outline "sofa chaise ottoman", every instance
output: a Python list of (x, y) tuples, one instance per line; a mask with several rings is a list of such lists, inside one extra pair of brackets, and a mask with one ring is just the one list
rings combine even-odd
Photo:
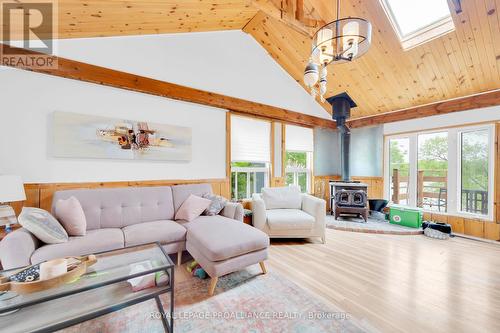
[(211, 278), (211, 282), (208, 293), (212, 296), (219, 277), (238, 270), (258, 262), (264, 274), (266, 273), (264, 262), (267, 258), (267, 249), (269, 245), (269, 237), (261, 231), (248, 225), (243, 223), (239, 224), (234, 223), (231, 219), (221, 216), (217, 216), (209, 222), (210, 217), (205, 216), (201, 216), (193, 221), (184, 224), (187, 230), (187, 250), (204, 269)]
[(237, 271), (253, 264), (260, 263), (265, 272), (263, 261), (267, 258), (268, 235), (243, 223), (243, 209), (241, 205), (229, 202), (218, 216), (201, 216), (190, 222), (174, 220), (175, 213), (190, 194), (201, 196), (206, 193), (212, 193), (211, 184), (190, 184), (186, 185), (154, 187), (135, 187), (104, 189), (90, 189), (68, 190), (55, 192), (53, 200), (52, 213), (56, 218), (55, 203), (60, 199), (77, 198), (82, 206), (87, 222), (86, 236), (70, 237), (66, 243), (52, 244), (44, 244), (34, 237), (30, 232), (23, 228), (17, 230), (7, 235), (0, 243), (0, 259), (5, 270), (38, 263), (55, 258), (88, 254), (155, 242), (159, 242), (168, 254), (177, 253), (179, 265), (183, 250), (187, 249), (209, 274), (212, 279), (209, 293), (213, 293), (218, 278), (222, 275)]

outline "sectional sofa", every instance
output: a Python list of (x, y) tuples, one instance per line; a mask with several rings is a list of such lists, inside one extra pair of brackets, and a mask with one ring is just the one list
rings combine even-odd
[(52, 212), (57, 219), (54, 209), (56, 200), (69, 198), (73, 196), (80, 201), (87, 221), (87, 231), (85, 236), (77, 237), (70, 237), (68, 242), (56, 244), (43, 244), (28, 231), (22, 228), (7, 235), (0, 244), (0, 259), (5, 269), (19, 267), (61, 257), (87, 254), (154, 242), (159, 242), (168, 254), (177, 253), (180, 265), (182, 251), (186, 249), (201, 265), (212, 279), (209, 289), (209, 295), (214, 293), (218, 277), (236, 271), (253, 264), (260, 263), (265, 274), (264, 261), (268, 256), (269, 237), (261, 231), (243, 223), (243, 207), (239, 204), (229, 202), (218, 216), (200, 216), (192, 221), (174, 221), (175, 213), (190, 194), (201, 196), (206, 193), (212, 193), (212, 187), (208, 184), (192, 184), (187, 185), (156, 187), (136, 187), (105, 189), (89, 189), (59, 191), (54, 194)]

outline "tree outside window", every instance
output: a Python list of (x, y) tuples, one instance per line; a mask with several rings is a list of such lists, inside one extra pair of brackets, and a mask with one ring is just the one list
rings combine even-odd
[(269, 167), (267, 163), (251, 162), (231, 162), (231, 198), (236, 200), (247, 199), (251, 198), (253, 193), (260, 193), (263, 187), (267, 186), (269, 179)]
[(312, 153), (308, 152), (303, 152), (287, 151), (285, 157), (285, 169), (286, 185), (294, 185), (299, 186), (302, 192), (305, 193), (309, 192), (311, 188), (311, 161)]

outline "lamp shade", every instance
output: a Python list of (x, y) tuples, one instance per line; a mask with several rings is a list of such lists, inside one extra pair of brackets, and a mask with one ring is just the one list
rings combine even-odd
[(21, 177), (13, 175), (0, 175), (0, 203), (23, 201), (27, 199), (25, 194), (23, 182)]

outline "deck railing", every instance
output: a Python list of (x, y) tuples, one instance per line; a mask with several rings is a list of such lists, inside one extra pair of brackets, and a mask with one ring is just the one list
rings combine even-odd
[[(439, 211), (446, 212), (447, 208), (447, 175), (439, 176), (433, 176), (425, 175), (425, 171), (434, 173), (438, 173), (439, 170), (419, 170), (417, 176), (417, 206)], [(462, 205), (461, 210), (465, 212), (481, 214), (487, 214), (488, 202), (488, 192), (481, 190), (470, 190), (462, 189)], [(392, 178), (392, 195), (391, 200), (395, 203), (399, 203), (408, 199), (408, 191), (409, 177), (401, 175), (399, 169), (393, 169)]]

